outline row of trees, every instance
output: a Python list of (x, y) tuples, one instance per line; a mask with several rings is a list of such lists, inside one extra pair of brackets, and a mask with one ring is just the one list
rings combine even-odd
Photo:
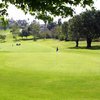
[(61, 19), (58, 20), (58, 23), (52, 22), (51, 22), (46, 25), (41, 26), (40, 24), (35, 21), (29, 25), (25, 26), (23, 29), (19, 29), (21, 28), (15, 23), (15, 27), (13, 24), (12, 31), (13, 37), (16, 39), (17, 36), (26, 37), (26, 38), (31, 35), (33, 36), (33, 40), (35, 40), (39, 38), (45, 38), (43, 39), (50, 38), (62, 40), (75, 40), (76, 42), (76, 47), (78, 47), (79, 41), (80, 40), (87, 40), (87, 48), (90, 48), (91, 47), (91, 43), (93, 39), (98, 38), (100, 37), (100, 11), (92, 10), (93, 11), (88, 11), (84, 12), (79, 15), (77, 15), (71, 18), (69, 21), (65, 22), (62, 25)]
[(98, 38), (100, 37), (100, 11), (92, 10), (93, 11), (88, 11), (84, 12), (79, 15), (74, 16), (73, 18), (68, 21), (68, 35), (69, 39), (77, 41), (76, 42), (76, 47), (78, 47), (78, 43), (80, 39), (86, 39), (87, 43), (87, 48), (90, 48), (91, 47), (91, 43), (93, 39)]
[(33, 40), (42, 39), (40, 38), (44, 39), (51, 38), (63, 40), (65, 39), (63, 39), (64, 35), (62, 33), (62, 28), (61, 24), (58, 24), (60, 23), (59, 20), (57, 25), (57, 23), (53, 22), (51, 22), (47, 25), (41, 25), (35, 21), (33, 22), (29, 25), (27, 23), (27, 26), (23, 27), (23, 28), (19, 26), (16, 22), (11, 26), (11, 31), (14, 39), (17, 40), (18, 35), (19, 36), (23, 38), (26, 37), (27, 40), (27, 37), (31, 35), (32, 37), (33, 35)]
[(63, 25), (59, 19), (58, 24), (56, 27), (52, 28), (54, 32), (52, 33), (56, 34), (54, 33), (59, 33), (55, 35), (57, 35), (57, 39), (64, 40), (74, 40), (76, 42), (76, 46), (77, 48), (79, 44), (79, 40), (86, 40), (87, 42), (87, 48), (91, 48), (91, 44), (94, 38), (95, 39), (99, 39), (100, 37), (100, 11), (98, 10), (88, 10), (84, 12), (71, 18), (69, 21), (65, 22), (64, 21)]
[[(42, 33), (38, 30), (40, 29), (39, 26), (35, 25), (34, 24), (29, 26), (22, 29), (22, 32), (19, 27), (20, 26), (16, 26), (16, 31), (12, 26), (12, 32), (14, 39), (18, 35), (22, 37), (24, 36), (33, 35), (35, 41), (36, 37), (49, 37), (56, 38), (61, 40), (66, 39), (64, 40), (68, 40), (70, 39), (75, 40), (77, 45), (76, 45), (78, 48), (78, 42), (80, 38), (86, 38), (87, 40), (87, 46), (88, 48), (92, 46), (91, 45), (92, 39), (100, 36), (99, 31), (100, 33), (99, 28), (100, 25), (99, 20), (100, 16), (99, 11), (88, 11), (76, 16), (75, 16), (67, 22), (62, 25), (61, 26), (60, 19), (58, 25), (54, 26), (50, 29), (49, 27), (48, 30), (44, 32), (43, 33), (42, 35), (38, 33)], [(46, 22), (50, 22), (48, 23), (51, 24), (52, 19), (50, 16), (50, 15), (66, 17), (69, 15), (71, 15), (72, 16), (74, 12), (74, 7), (80, 5), (83, 7), (91, 6), (89, 7), (94, 8), (93, 6), (92, 6), (94, 2), (93, 2), (94, 0), (59, 0), (33, 0), (0, 0), (3, 2), (0, 2), (0, 16), (7, 15), (7, 9), (9, 5), (8, 5), (9, 3), (13, 4), (19, 8), (21, 8), (25, 13), (29, 12), (33, 15), (36, 15), (37, 18), (44, 20), (45, 24)], [(5, 22), (7, 21), (2, 21)]]
[(19, 26), (19, 24), (15, 22), (10, 28), (11, 28), (11, 31), (14, 39), (17, 40), (18, 36), (23, 37), (21, 38), (26, 37), (26, 40), (28, 36), (32, 35), (34, 40), (36, 40), (36, 39), (38, 36), (40, 29), (40, 25), (38, 23), (34, 22), (29, 25), (28, 24), (24, 26), (26, 27), (23, 27)]

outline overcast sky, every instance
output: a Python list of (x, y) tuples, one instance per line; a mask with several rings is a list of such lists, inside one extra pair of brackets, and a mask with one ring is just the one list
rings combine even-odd
[[(17, 9), (14, 5), (10, 5), (8, 9), (9, 17), (9, 18), (13, 18), (15, 20), (21, 19), (21, 20), (25, 19), (26, 21), (29, 17), (30, 22), (31, 21), (35, 18), (29, 14), (25, 15), (23, 11), (19, 9)], [(95, 4), (94, 4), (97, 9), (100, 10), (100, 0), (95, 0)], [(80, 7), (77, 7), (75, 10), (78, 15), (80, 13), (85, 10)], [(60, 18), (58, 17), (57, 17), (53, 20), (56, 21)], [(43, 23), (43, 21), (38, 21), (41, 23)], [(63, 19), (64, 22), (66, 19)]]

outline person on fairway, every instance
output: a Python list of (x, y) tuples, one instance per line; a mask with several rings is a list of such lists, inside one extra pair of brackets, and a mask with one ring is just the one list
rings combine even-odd
[(58, 52), (59, 48), (58, 50), (58, 46), (56, 49), (56, 52)]

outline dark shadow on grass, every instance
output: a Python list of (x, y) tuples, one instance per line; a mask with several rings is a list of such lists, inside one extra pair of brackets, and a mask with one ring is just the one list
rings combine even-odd
[(88, 48), (84, 46), (80, 47), (69, 47), (69, 49), (82, 49), (95, 50), (100, 50), (100, 46), (96, 45), (97, 46), (93, 46), (90, 48)]
[(22, 38), (24, 39), (19, 39), (23, 41), (33, 40), (33, 38)]
[(0, 43), (5, 43), (7, 41), (0, 41)]

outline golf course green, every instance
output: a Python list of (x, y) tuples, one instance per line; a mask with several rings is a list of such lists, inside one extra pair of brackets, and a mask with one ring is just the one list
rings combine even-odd
[[(93, 48), (91, 49), (87, 49), (85, 48), (86, 44), (86, 42), (80, 42), (80, 47), (78, 48), (74, 48), (75, 44), (74, 42), (67, 42), (49, 39), (47, 40), (39, 40), (35, 42), (31, 40), (29, 41), (22, 41), (20, 42), (21, 46), (16, 46), (16, 42), (11, 42), (11, 41), (3, 43), (0, 43), (0, 100), (100, 100), (100, 42), (93, 42), (92, 44)], [(60, 51), (56, 52), (56, 51), (56, 47), (58, 47)]]

